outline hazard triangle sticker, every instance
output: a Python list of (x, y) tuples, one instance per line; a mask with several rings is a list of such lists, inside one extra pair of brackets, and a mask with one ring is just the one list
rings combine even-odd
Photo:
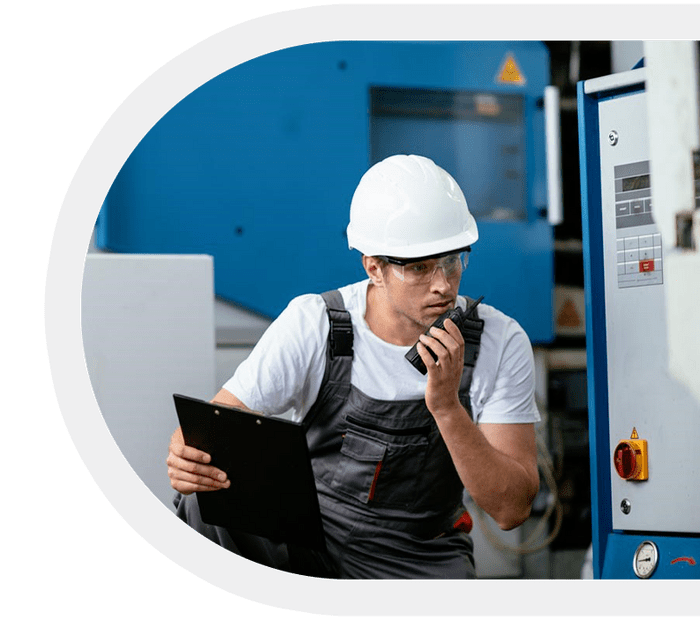
[(557, 325), (561, 327), (579, 327), (582, 323), (575, 305), (571, 299), (567, 299), (562, 308), (557, 318)]
[(526, 83), (526, 79), (517, 63), (513, 54), (508, 52), (505, 57), (499, 70), (496, 77), (496, 81), (500, 83), (505, 83), (524, 86)]

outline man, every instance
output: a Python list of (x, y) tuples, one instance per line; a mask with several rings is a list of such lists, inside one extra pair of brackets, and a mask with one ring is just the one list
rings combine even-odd
[[(486, 304), (478, 305), (466, 358), (464, 337), (453, 321), (424, 333), (441, 314), (456, 306), (464, 309), (468, 301), (457, 293), (471, 247), (479, 235), (463, 193), (451, 176), (425, 157), (396, 155), (376, 164), (362, 178), (352, 199), (348, 239), (350, 248), (359, 250), (368, 279), (326, 296), (304, 295), (292, 301), (214, 400), (221, 403), (276, 415), (292, 409), (294, 418), (305, 421), (329, 553), (305, 554), (201, 523), (193, 492), (214, 492), (229, 485), (224, 473), (208, 465), (209, 456), (184, 444), (179, 428), (173, 435), (168, 460), (170, 481), (177, 492), (178, 514), (199, 531), (232, 550), (264, 564), (307, 574), (347, 578), (474, 578), (473, 546), (467, 531), (462, 495), (465, 487), (474, 501), (506, 531), (526, 520), (539, 485), (534, 428), (539, 418), (534, 399), (534, 371), (531, 345), (519, 324)], [(428, 371), (425, 377), (403, 357), (418, 340), (417, 350)], [(352, 343), (341, 348), (335, 321), (351, 325)]]

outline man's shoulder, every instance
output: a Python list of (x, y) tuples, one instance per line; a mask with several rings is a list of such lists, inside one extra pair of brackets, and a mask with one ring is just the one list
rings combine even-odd
[(495, 307), (483, 302), (478, 305), (478, 314), (480, 319), (484, 320), (484, 331), (491, 334), (495, 337), (507, 338), (515, 334), (522, 334), (526, 336), (524, 330), (517, 320)]
[[(484, 301), (481, 301), (477, 307), (478, 317), (493, 324), (503, 323), (502, 324), (510, 322), (514, 320), (503, 312), (495, 307), (490, 305)], [(470, 304), (474, 303), (475, 299), (459, 295), (459, 300), (460, 306), (465, 309)]]
[(345, 285), (338, 289), (343, 299), (346, 309), (352, 314), (359, 312), (364, 315), (364, 309), (366, 304), (367, 280), (360, 281)]
[(322, 298), (319, 294), (307, 293), (295, 297), (291, 299), (286, 307), (276, 319), (275, 323), (288, 327), (293, 324), (312, 324), (317, 325), (325, 314), (325, 305)]
[[(289, 303), (285, 312), (300, 313), (310, 313), (315, 315), (321, 312), (325, 313), (326, 305), (321, 293), (306, 293), (293, 298)], [(337, 289), (341, 294), (345, 306), (349, 311), (353, 311), (357, 306), (361, 305), (361, 297), (366, 287), (366, 282), (361, 281), (342, 286)]]

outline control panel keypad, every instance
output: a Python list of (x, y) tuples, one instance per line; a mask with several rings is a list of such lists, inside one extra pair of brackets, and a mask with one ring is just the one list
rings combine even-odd
[(663, 284), (663, 265), (662, 250), (660, 234), (655, 234), (628, 236), (617, 239), (617, 264), (618, 284), (620, 288), (632, 286), (639, 286), (649, 284)]
[(649, 161), (642, 161), (615, 167), (615, 218), (617, 234), (617, 265), (618, 287), (623, 288), (659, 284), (663, 284), (663, 260), (661, 239), (653, 219), (650, 182)]

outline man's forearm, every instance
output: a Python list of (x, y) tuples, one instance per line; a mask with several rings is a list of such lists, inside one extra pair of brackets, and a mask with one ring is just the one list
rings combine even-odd
[[(507, 530), (518, 526), (528, 518), (532, 502), (538, 490), (539, 480), (534, 449), (534, 436), (531, 444), (522, 428), (504, 428), (509, 425), (498, 425), (502, 435), (512, 433), (518, 440), (511, 455), (501, 448), (494, 447), (481, 431), (473, 422), (464, 408), (460, 407), (435, 418), (462, 482), (474, 501), (495, 520), (501, 529)], [(508, 437), (504, 436), (501, 442), (507, 445)]]

